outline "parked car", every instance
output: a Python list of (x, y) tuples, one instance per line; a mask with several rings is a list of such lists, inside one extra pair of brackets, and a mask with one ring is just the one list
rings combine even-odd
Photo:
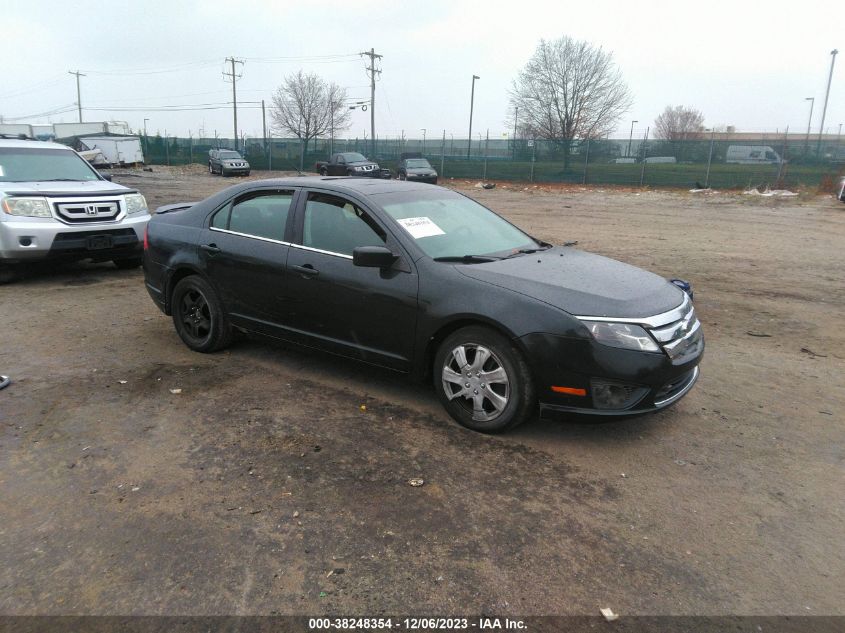
[(845, 202), (845, 177), (840, 179), (839, 186), (837, 192), (837, 197), (841, 202)]
[(318, 161), (315, 165), (315, 171), (322, 176), (347, 176), (377, 178), (391, 178), (392, 174), (389, 169), (382, 169), (377, 163), (369, 160), (361, 154), (356, 152), (344, 152), (333, 154), (328, 161)]
[(428, 161), (418, 153), (413, 154), (402, 154), (397, 171), (397, 176), (399, 180), (407, 180), (437, 184), (438, 174)]
[(209, 151), (208, 169), (210, 174), (218, 173), (222, 176), (238, 175), (249, 176), (250, 172), (250, 164), (236, 151), (224, 149), (213, 149)]
[(48, 259), (113, 261), (118, 268), (133, 268), (141, 265), (143, 234), (150, 216), (144, 196), (134, 190), (111, 182), (100, 174), (73, 149), (55, 142), (0, 138), (0, 284), (14, 279), (22, 264)]
[(209, 353), (229, 346), (235, 329), (305, 345), (432, 380), (442, 404), (456, 421), (474, 430), (489, 432), (505, 430), (530, 418), (539, 404), (542, 415), (559, 412), (622, 415), (654, 411), (678, 402), (696, 383), (705, 341), (689, 296), (666, 279), (626, 264), (568, 247), (557, 247), (532, 237), (470, 198), (442, 187), (407, 182), (309, 177), (251, 182), (231, 187), (201, 202), (159, 209), (149, 224), (145, 252), (146, 288), (159, 309), (172, 317), (176, 332), (190, 349)]

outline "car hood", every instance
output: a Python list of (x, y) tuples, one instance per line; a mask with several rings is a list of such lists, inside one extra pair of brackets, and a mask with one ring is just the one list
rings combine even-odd
[(358, 161), (356, 162), (350, 162), (346, 163), (346, 166), (363, 166), (372, 165), (378, 167), (378, 164), (372, 161)]
[(10, 194), (42, 194), (46, 195), (55, 194), (65, 194), (76, 195), (89, 193), (94, 194), (121, 194), (133, 191), (126, 187), (112, 182), (99, 180), (97, 181), (60, 181), (28, 182), (8, 182), (0, 183), (2, 187), (1, 193)]
[(683, 292), (664, 278), (639, 268), (605, 257), (566, 247), (557, 247), (545, 251), (482, 264), (459, 264), (455, 266), (462, 275), (526, 295), (554, 306), (574, 315), (629, 318), (653, 316), (677, 307), (683, 301)]

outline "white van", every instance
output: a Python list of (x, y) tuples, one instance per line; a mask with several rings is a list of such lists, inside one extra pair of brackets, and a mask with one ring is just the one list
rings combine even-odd
[(769, 146), (745, 145), (730, 145), (727, 150), (725, 162), (737, 164), (778, 164), (782, 162), (781, 157)]

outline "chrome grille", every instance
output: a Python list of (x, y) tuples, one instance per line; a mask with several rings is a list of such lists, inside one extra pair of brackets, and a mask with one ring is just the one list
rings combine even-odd
[(654, 325), (650, 330), (655, 339), (671, 359), (676, 360), (688, 355), (698, 352), (703, 341), (700, 322), (691, 303), (686, 296), (685, 300), (678, 310), (673, 312), (671, 321)]
[(120, 206), (118, 201), (114, 200), (81, 200), (83, 201), (63, 202), (55, 203), (56, 211), (60, 219), (68, 223), (75, 224), (97, 222), (106, 222), (115, 221), (120, 214)]

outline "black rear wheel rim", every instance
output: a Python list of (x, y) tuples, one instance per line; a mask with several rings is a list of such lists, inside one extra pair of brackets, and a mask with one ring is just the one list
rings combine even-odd
[(190, 288), (183, 294), (180, 304), (180, 321), (185, 330), (191, 338), (200, 341), (207, 339), (211, 332), (212, 324), (212, 320), (210, 308), (206, 297), (197, 288)]

